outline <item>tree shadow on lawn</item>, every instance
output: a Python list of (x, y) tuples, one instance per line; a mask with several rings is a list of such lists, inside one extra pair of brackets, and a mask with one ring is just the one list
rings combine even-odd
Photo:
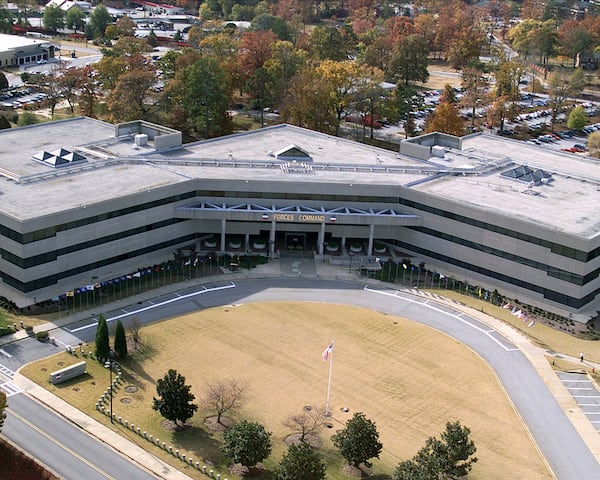
[(177, 445), (179, 450), (184, 450), (194, 455), (194, 458), (200, 458), (212, 465), (226, 468), (226, 459), (223, 455), (220, 449), (222, 444), (220, 440), (209, 433), (201, 427), (195, 425), (190, 429), (171, 432), (173, 443)]

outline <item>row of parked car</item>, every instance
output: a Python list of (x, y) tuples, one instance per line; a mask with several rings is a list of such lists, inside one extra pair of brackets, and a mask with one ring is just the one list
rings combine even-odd
[(42, 92), (37, 92), (29, 88), (24, 88), (26, 89), (15, 90), (4, 93), (0, 95), (0, 108), (5, 109), (17, 109), (25, 107), (29, 105), (35, 105), (42, 102), (47, 98), (47, 94)]
[(583, 127), (582, 130), (584, 132), (588, 134), (600, 130), (600, 123), (594, 123), (596, 124), (591, 124)]

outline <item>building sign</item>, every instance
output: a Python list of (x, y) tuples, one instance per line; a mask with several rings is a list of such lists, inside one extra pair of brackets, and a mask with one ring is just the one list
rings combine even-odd
[[(284, 213), (276, 213), (272, 214), (272, 220), (280, 222), (288, 222), (311, 223), (322, 223), (329, 220), (334, 222), (336, 221), (335, 217), (331, 217), (328, 219), (328, 216), (320, 214), (310, 214)], [(265, 214), (261, 216), (263, 220), (268, 220), (269, 216)]]

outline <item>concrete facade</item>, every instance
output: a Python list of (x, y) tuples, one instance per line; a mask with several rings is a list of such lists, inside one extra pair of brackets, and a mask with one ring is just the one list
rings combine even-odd
[[(240, 239), (242, 252), (253, 249), (255, 240), (269, 244), (264, 254), (275, 255), (290, 242), (297, 242), (325, 261), (330, 253), (327, 245), (341, 244), (335, 255), (347, 255), (350, 240), (360, 242), (363, 256), (373, 257), (375, 241), (388, 245), (386, 256), (396, 261), (409, 257), (414, 265), (423, 262), (432, 270), (549, 307), (576, 313), (594, 312), (600, 290), (600, 166), (592, 159), (552, 152), (510, 140), (478, 134), (459, 139), (439, 134), (406, 142), (396, 153), (285, 125), (184, 145), (178, 131), (140, 121), (114, 126), (91, 119), (81, 118), (0, 132), (0, 139), (6, 147), (0, 155), (0, 293), (21, 305), (63, 294), (94, 279), (101, 280), (128, 273), (142, 266), (172, 259), (175, 249), (194, 248), (198, 252), (206, 249), (205, 239), (211, 239), (219, 252), (229, 251), (232, 238)], [(61, 147), (85, 156), (85, 160), (56, 169), (30, 160), (39, 150), (50, 151)], [(544, 181), (518, 181), (505, 175), (509, 170), (524, 166), (548, 173)], [(428, 159), (422, 147), (436, 149)], [(285, 149), (300, 157), (290, 162)]]

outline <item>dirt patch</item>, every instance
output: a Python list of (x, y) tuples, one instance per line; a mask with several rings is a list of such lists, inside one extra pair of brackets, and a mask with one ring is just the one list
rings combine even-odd
[(342, 470), (344, 474), (353, 478), (359, 478), (371, 476), (373, 473), (372, 469), (366, 467), (361, 465), (360, 469), (349, 464), (343, 464)]
[[(304, 442), (316, 449), (320, 448), (322, 446), (322, 442), (320, 438), (316, 436), (312, 435), (305, 435)], [(289, 447), (291, 445), (299, 445), (301, 442), (299, 434), (294, 434), (287, 436), (284, 440), (285, 445)]]
[(235, 422), (231, 418), (224, 416), (221, 417), (221, 423), (217, 422), (217, 416), (210, 416), (205, 419), (204, 424), (210, 431), (217, 432), (222, 432), (232, 427)]
[(162, 427), (166, 430), (172, 432), (181, 432), (186, 431), (192, 428), (192, 425), (188, 423), (180, 424), (178, 424), (169, 420), (164, 420), (162, 423)]
[(138, 388), (137, 387), (132, 385), (129, 385), (125, 387), (124, 390), (126, 393), (133, 393), (137, 392)]

